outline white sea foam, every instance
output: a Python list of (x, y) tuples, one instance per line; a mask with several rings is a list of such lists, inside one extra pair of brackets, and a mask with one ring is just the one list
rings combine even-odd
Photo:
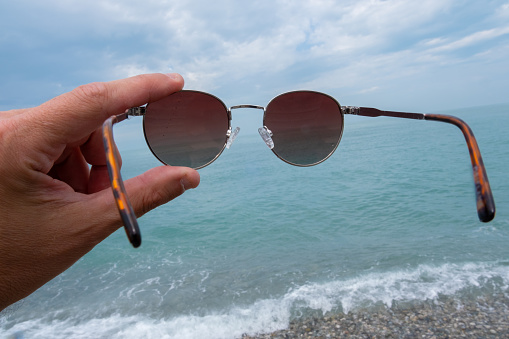
[[(48, 321), (43, 317), (19, 323), (9, 328), (6, 334), (23, 333), (26, 338), (180, 338), (237, 338), (246, 333), (270, 332), (287, 327), (293, 315), (305, 310), (316, 310), (325, 313), (333, 311), (351, 312), (358, 308), (377, 303), (382, 303), (389, 307), (396, 301), (433, 300), (441, 295), (454, 296), (470, 289), (496, 288), (505, 293), (509, 286), (509, 267), (503, 263), (467, 263), (465, 264), (445, 264), (437, 267), (422, 265), (412, 269), (381, 273), (371, 273), (348, 279), (322, 283), (311, 283), (291, 289), (284, 295), (278, 298), (261, 300), (245, 307), (233, 306), (221, 312), (211, 312), (206, 316), (183, 315), (167, 319), (153, 319), (141, 314), (136, 316), (126, 316), (115, 314), (103, 319), (91, 319), (87, 320), (73, 319)], [(2, 320), (0, 329), (5, 329), (7, 323)]]

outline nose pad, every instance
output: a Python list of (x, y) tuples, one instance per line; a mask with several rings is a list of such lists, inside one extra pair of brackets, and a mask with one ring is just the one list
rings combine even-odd
[(273, 149), (274, 147), (274, 143), (271, 137), (274, 134), (265, 126), (260, 128), (259, 127), (258, 131), (260, 135), (266, 144), (270, 149)]
[(240, 130), (240, 127), (236, 127), (233, 131), (234, 132), (228, 131), (230, 132), (228, 138), (226, 145), (226, 148), (229, 149), (237, 136)]

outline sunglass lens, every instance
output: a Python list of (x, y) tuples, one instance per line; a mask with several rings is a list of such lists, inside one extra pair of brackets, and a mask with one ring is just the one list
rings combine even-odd
[(144, 119), (144, 131), (146, 140), (150, 148), (156, 157), (165, 164), (176, 166), (184, 166), (194, 168), (200, 168), (209, 164), (219, 156), (225, 147), (229, 125), (229, 117), (227, 108), (218, 98), (206, 93), (194, 91), (180, 91), (156, 102), (148, 104)]
[(264, 119), (264, 124), (272, 133), (272, 139), (274, 143), (273, 152), (283, 160), (296, 166), (309, 166), (317, 164), (329, 158), (337, 147), (341, 138), (343, 127), (343, 116), (339, 105), (336, 100), (329, 96), (321, 93), (309, 91), (296, 91), (283, 94), (273, 99), (266, 108)]

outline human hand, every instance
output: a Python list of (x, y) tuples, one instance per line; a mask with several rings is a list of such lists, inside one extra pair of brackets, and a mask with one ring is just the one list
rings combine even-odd
[[(122, 113), (128, 108), (155, 101), (183, 88), (183, 79), (178, 75), (149, 74), (105, 83), (95, 83), (82, 86), (34, 108), (0, 112), (0, 310), (25, 297), (68, 268), (96, 245), (121, 226), (121, 221), (109, 183), (102, 138), (101, 125), (110, 116)], [(183, 193), (185, 189), (194, 188), (199, 184), (199, 174), (193, 169), (181, 167), (161, 166), (152, 169), (134, 178), (125, 181), (125, 187), (135, 212), (139, 216), (156, 207), (169, 201)]]

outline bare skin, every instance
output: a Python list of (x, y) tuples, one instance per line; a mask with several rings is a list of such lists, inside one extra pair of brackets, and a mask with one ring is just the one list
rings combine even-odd
[[(122, 225), (109, 183), (105, 157), (102, 144), (101, 125), (109, 116), (122, 113), (128, 108), (155, 101), (181, 89), (183, 85), (183, 78), (176, 74), (147, 74), (117, 81), (84, 85), (34, 108), (0, 112), (0, 310), (25, 297), (64, 271)], [(136, 214), (140, 216), (150, 210), (175, 198), (188, 189), (197, 187), (200, 179), (197, 172), (189, 168), (165, 166), (159, 166), (125, 182), (125, 186)]]

